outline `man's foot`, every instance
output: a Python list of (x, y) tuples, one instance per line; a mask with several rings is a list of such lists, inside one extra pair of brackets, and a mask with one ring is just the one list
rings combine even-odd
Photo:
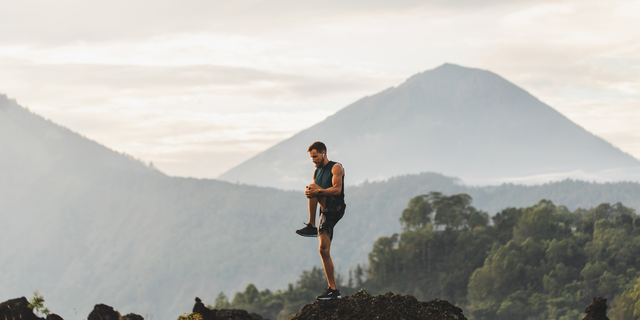
[(340, 299), (341, 297), (339, 290), (333, 290), (329, 287), (327, 287), (324, 292), (320, 295), (315, 298), (318, 300), (323, 300)]
[(307, 237), (316, 237), (318, 236), (318, 232), (316, 227), (315, 227), (309, 223), (305, 223), (306, 226), (303, 228), (296, 230), (296, 233), (299, 235)]

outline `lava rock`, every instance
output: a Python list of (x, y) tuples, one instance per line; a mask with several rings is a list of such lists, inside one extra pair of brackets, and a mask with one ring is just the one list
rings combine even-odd
[(610, 320), (606, 315), (607, 305), (607, 299), (602, 297), (598, 297), (593, 299), (592, 303), (586, 308), (585, 313), (588, 313), (582, 320)]
[(255, 320), (268, 320), (270, 319), (265, 319), (260, 315), (256, 313), (249, 313), (250, 316)]
[(0, 304), (0, 318), (9, 319), (34, 320), (44, 320), (43, 318), (39, 317), (33, 313), (33, 309), (29, 308), (29, 303), (25, 296), (24, 297), (8, 300)]
[[(257, 320), (255, 319), (257, 318), (252, 317), (246, 310), (236, 309), (219, 309), (221, 310), (217, 310), (216, 314), (217, 320)], [(257, 319), (263, 319), (262, 318), (262, 317), (258, 318)]]
[(216, 312), (215, 311), (208, 308), (204, 305), (199, 297), (196, 297), (195, 300), (196, 302), (192, 310), (192, 312), (198, 313), (202, 316), (202, 320), (219, 320), (216, 316)]
[[(122, 320), (144, 320), (144, 318), (140, 315), (134, 313), (130, 313), (122, 317)], [(48, 318), (47, 320), (49, 320)]]
[(46, 320), (65, 320), (62, 317), (56, 314), (52, 313), (50, 313), (49, 315), (48, 313)]
[(384, 295), (374, 296), (369, 295), (366, 291), (362, 290), (352, 296), (348, 296), (340, 299), (320, 301), (305, 305), (301, 311), (295, 315), (292, 319), (299, 320), (316, 320), (339, 319), (362, 320), (374, 319), (385, 320), (416, 320), (420, 319), (439, 320), (467, 320), (461, 309), (444, 300), (434, 300), (426, 302), (419, 301), (414, 297), (410, 295), (393, 294), (391, 291)]
[(88, 316), (87, 320), (122, 320), (120, 313), (112, 308), (113, 307), (103, 304), (98, 304), (94, 306), (94, 310)]

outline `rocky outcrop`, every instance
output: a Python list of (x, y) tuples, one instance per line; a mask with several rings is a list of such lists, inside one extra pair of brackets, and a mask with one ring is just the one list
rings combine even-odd
[(202, 320), (263, 320), (262, 316), (258, 314), (254, 313), (250, 313), (245, 310), (237, 309), (210, 309), (205, 306), (202, 302), (200, 298), (196, 297), (195, 300), (196, 302), (193, 308), (192, 312), (202, 314)]
[(65, 320), (62, 317), (56, 314), (51, 313), (48, 315), (47, 316), (46, 320)]
[(88, 316), (87, 320), (123, 320), (119, 312), (113, 309), (113, 307), (103, 304), (98, 304), (94, 306), (93, 310)]
[(144, 318), (140, 315), (134, 313), (130, 313), (122, 317), (122, 320), (144, 320)]
[(192, 312), (200, 314), (202, 316), (202, 320), (217, 320), (216, 313), (215, 311), (208, 308), (204, 305), (199, 297), (196, 297), (195, 300), (196, 302), (192, 310)]
[(582, 320), (609, 320), (606, 314), (607, 308), (607, 299), (602, 297), (598, 297), (593, 299), (592, 303), (586, 308), (585, 313), (588, 313)]
[(259, 320), (264, 318), (254, 313), (257, 317), (257, 318), (248, 313), (246, 310), (236, 309), (221, 309), (219, 310), (215, 310), (216, 314), (217, 320)]
[(12, 299), (4, 302), (0, 304), (0, 319), (10, 319), (33, 320), (43, 320), (43, 318), (39, 317), (33, 313), (32, 309), (28, 307), (29, 303), (25, 296), (20, 298)]
[(434, 300), (426, 302), (418, 301), (415, 297), (408, 295), (394, 294), (389, 292), (384, 295), (372, 296), (361, 290), (352, 296), (334, 300), (318, 301), (305, 305), (301, 311), (295, 315), (292, 319), (299, 320), (318, 320), (339, 319), (362, 320), (372, 319), (389, 320), (416, 320), (420, 319), (439, 320), (467, 320), (461, 309), (444, 300)]

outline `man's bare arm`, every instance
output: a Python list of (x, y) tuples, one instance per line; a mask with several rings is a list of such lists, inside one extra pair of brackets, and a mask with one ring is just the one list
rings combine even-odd
[(312, 178), (313, 182), (313, 183), (307, 186), (305, 192), (306, 197), (310, 199), (311, 198), (317, 197), (317, 191), (310, 188), (319, 188), (319, 186), (317, 186), (315, 179), (315, 170)]
[(336, 163), (332, 168), (332, 187), (326, 189), (322, 189), (317, 185), (315, 183), (309, 186), (306, 192), (307, 196), (311, 195), (312, 196), (317, 196), (319, 190), (322, 190), (322, 196), (336, 196), (341, 194), (342, 190), (342, 178), (344, 174), (344, 170), (340, 164)]

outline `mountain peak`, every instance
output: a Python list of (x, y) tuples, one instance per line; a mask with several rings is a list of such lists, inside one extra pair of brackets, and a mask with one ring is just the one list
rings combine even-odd
[[(572, 172), (586, 173), (597, 176), (608, 170), (640, 166), (640, 162), (580, 127), (524, 90), (492, 72), (446, 63), (436, 68), (414, 75), (399, 86), (359, 100), (319, 123), (297, 134), (223, 174), (220, 178), (228, 181), (290, 189), (301, 189), (309, 182), (313, 167), (305, 151), (310, 143), (320, 140), (327, 144), (329, 158), (343, 163), (346, 173), (346, 184), (353, 184), (368, 180), (386, 179), (398, 175), (431, 171), (459, 177), (466, 183), (491, 184), (548, 175), (571, 177)], [(281, 165), (286, 163), (288, 167), (283, 173)]]
[(16, 101), (0, 94), (0, 149), (6, 156), (0, 158), (0, 167), (10, 167), (18, 162), (20, 167), (28, 167), (30, 173), (34, 177), (63, 175), (67, 172), (74, 172), (83, 171), (89, 176), (98, 176), (97, 172), (115, 170), (128, 173), (136, 173), (157, 175), (161, 173), (132, 158), (109, 149), (70, 130), (54, 123), (18, 105)]

